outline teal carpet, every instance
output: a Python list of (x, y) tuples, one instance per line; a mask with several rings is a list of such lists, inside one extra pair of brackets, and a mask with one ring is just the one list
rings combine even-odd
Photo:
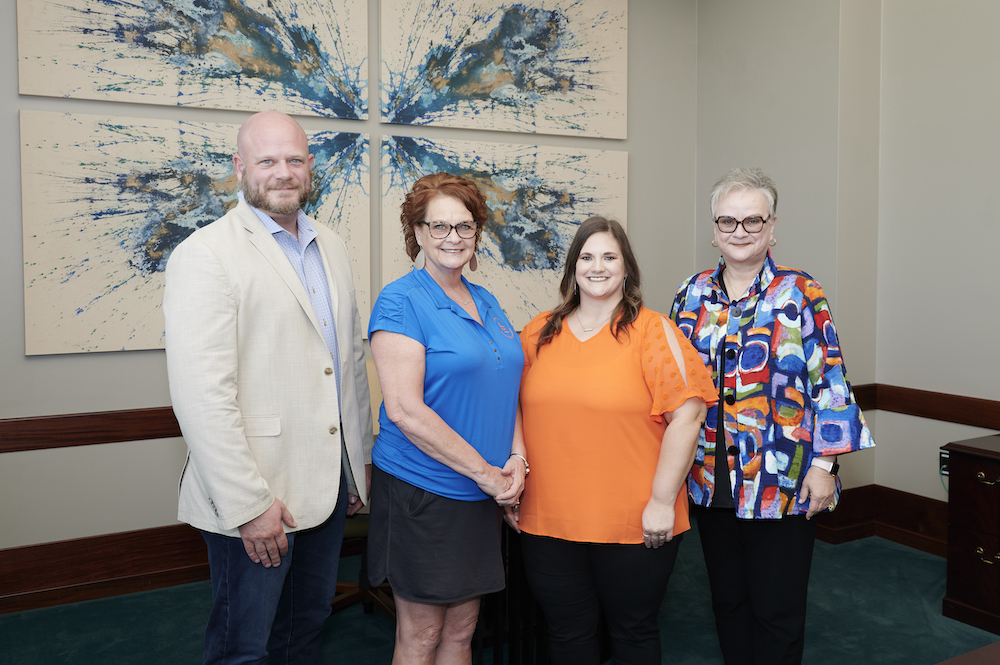
[[(932, 665), (1000, 640), (998, 636), (941, 616), (941, 603), (945, 589), (945, 560), (877, 537), (834, 546), (817, 542), (812, 573), (805, 657), (805, 665)], [(201, 662), (203, 631), (211, 600), (208, 581), (141, 593), (0, 616), (0, 665), (96, 664), (193, 665)], [(685, 665), (715, 665), (721, 662), (713, 626), (705, 571), (696, 534), (691, 532), (683, 542), (660, 618), (664, 649), (664, 662)], [(324, 631), (323, 653), (325, 663), (384, 664), (391, 660), (394, 624), (382, 614), (365, 615), (357, 604), (329, 618)], [(356, 579), (359, 561), (355, 558), (343, 559), (341, 579)]]

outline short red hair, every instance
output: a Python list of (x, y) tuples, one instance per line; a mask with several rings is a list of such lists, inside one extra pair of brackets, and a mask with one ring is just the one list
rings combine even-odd
[(477, 224), (475, 246), (478, 246), (488, 214), (485, 197), (473, 181), (456, 175), (442, 172), (425, 176), (416, 181), (402, 204), (400, 218), (402, 225), (406, 251), (411, 261), (415, 259), (420, 249), (415, 238), (415, 225), (425, 221), (426, 210), (431, 200), (436, 196), (446, 196), (454, 198), (461, 202), (472, 215)]

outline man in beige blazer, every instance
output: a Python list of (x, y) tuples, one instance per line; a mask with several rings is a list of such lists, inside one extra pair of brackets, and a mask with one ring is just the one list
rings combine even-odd
[(346, 246), (333, 231), (309, 219), (300, 209), (310, 195), (312, 159), (304, 131), (291, 117), (274, 111), (254, 115), (240, 128), (234, 164), (241, 189), (239, 203), (222, 218), (194, 232), (174, 250), (167, 265), (164, 303), (168, 373), (173, 407), (189, 450), (179, 486), (179, 519), (201, 529), (208, 545), (214, 605), (206, 633), (205, 663), (319, 662), (319, 634), (334, 594), (345, 517), (367, 503), (372, 435), (369, 394), (360, 323)]

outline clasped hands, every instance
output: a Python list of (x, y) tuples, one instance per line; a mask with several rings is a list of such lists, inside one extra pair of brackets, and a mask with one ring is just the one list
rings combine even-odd
[(524, 488), (525, 474), (525, 467), (523, 461), (515, 456), (510, 456), (502, 469), (495, 467), (490, 467), (490, 483), (486, 485), (480, 482), (480, 487), (488, 494), (494, 497), (497, 504), (502, 507), (511, 507), (516, 505)]

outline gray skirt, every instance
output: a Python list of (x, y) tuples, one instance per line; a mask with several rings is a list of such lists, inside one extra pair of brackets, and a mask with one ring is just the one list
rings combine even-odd
[(462, 501), (448, 498), (420, 489), (385, 472), (373, 464), (371, 510), (367, 551), (369, 580), (375, 587), (388, 580), (395, 594), (408, 601), (438, 604), (457, 602), (501, 590), (505, 587), (504, 568), (500, 548), (502, 510), (493, 499), (478, 501)]

